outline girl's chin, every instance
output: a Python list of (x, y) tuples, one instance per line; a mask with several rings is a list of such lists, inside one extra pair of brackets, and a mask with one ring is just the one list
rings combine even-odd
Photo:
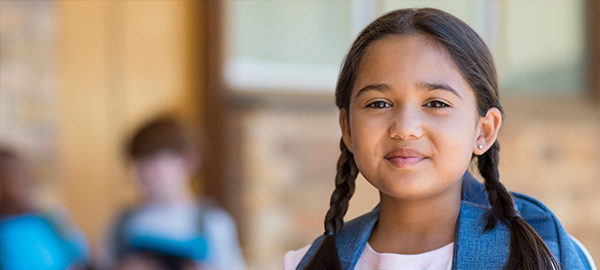
[(453, 194), (452, 183), (442, 186), (438, 184), (427, 185), (420, 181), (413, 179), (414, 181), (404, 179), (393, 183), (389, 183), (381, 185), (373, 185), (379, 190), (381, 194), (397, 200), (412, 201), (438, 198)]

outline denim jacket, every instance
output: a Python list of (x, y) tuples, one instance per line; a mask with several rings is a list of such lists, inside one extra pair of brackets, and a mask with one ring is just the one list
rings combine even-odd
[[(509, 253), (510, 230), (503, 222), (498, 222), (493, 230), (483, 232), (484, 226), (483, 215), (490, 207), (483, 184), (477, 181), (467, 172), (463, 177), (462, 196), (461, 207), (456, 229), (453, 256), (452, 269), (501, 269), (507, 260)], [(542, 238), (564, 270), (571, 269), (591, 269), (583, 251), (574, 242), (551, 211), (540, 202), (528, 196), (513, 192), (516, 208), (520, 213), (522, 218), (530, 224)], [(379, 206), (372, 211), (348, 222), (336, 236), (336, 243), (342, 269), (350, 269), (354, 268), (378, 219)], [(323, 239), (322, 235), (314, 241), (306, 254), (300, 262), (297, 269), (302, 269), (312, 257)]]

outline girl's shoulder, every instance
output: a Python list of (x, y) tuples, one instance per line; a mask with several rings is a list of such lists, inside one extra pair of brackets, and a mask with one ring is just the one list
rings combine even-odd
[[(538, 200), (534, 198), (521, 193), (511, 191), (515, 204), (515, 208), (523, 219), (528, 222), (545, 241), (557, 242), (560, 238), (560, 234), (564, 229), (557, 218), (548, 207)], [(475, 179), (472, 175), (467, 172), (463, 177), (462, 197), (464, 201), (474, 204), (485, 210), (491, 208), (488, 198), (488, 194), (485, 189), (484, 184)]]
[[(511, 191), (515, 204), (515, 208), (520, 214), (522, 218), (533, 226), (533, 224), (537, 232), (538, 227), (542, 232), (538, 231), (538, 234), (543, 234), (550, 238), (555, 238), (558, 227), (562, 227), (557, 217), (552, 212), (550, 209), (537, 199), (521, 193)], [(485, 189), (484, 184), (475, 179), (468, 171), (463, 177), (462, 196), (463, 200), (476, 205), (486, 210), (491, 207), (488, 198), (488, 194)]]
[(515, 207), (525, 221), (531, 225), (544, 241), (551, 251), (559, 260), (564, 265), (578, 265), (583, 264), (586, 269), (593, 269), (594, 263), (589, 253), (583, 244), (567, 232), (557, 217), (548, 207), (538, 200), (530, 196), (516, 192), (511, 192), (515, 202)]
[[(523, 219), (534, 228), (560, 263), (564, 266), (575, 265), (588, 265), (583, 269), (590, 269), (592, 264), (591, 257), (586, 256), (587, 250), (582, 245), (576, 244), (579, 242), (571, 236), (562, 225), (557, 216), (544, 204), (540, 201), (530, 196), (517, 192), (511, 191), (515, 204), (515, 208)], [(483, 184), (478, 181), (467, 172), (463, 178), (463, 200), (475, 205), (483, 209), (489, 209), (488, 195)]]
[[(335, 240), (342, 269), (353, 269), (359, 256), (362, 252), (369, 237), (378, 219), (379, 209), (379, 204), (372, 211), (346, 222), (340, 231), (336, 235)], [(297, 269), (302, 269), (308, 262), (316, 252), (318, 248), (324, 239), (324, 235), (320, 235), (309, 245), (297, 251), (304, 255), (300, 258)]]
[(532, 197), (515, 191), (510, 192), (513, 197), (515, 203), (515, 207), (518, 212), (523, 216), (529, 220), (536, 220), (541, 219), (543, 220), (550, 219), (554, 222), (558, 222), (557, 218), (551, 210), (544, 204), (540, 201)]

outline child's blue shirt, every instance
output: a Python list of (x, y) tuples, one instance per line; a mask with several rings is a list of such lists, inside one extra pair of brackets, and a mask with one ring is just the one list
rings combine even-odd
[[(482, 216), (490, 207), (484, 186), (467, 172), (463, 177), (462, 198), (461, 207), (456, 229), (452, 269), (501, 269), (508, 258), (510, 242), (510, 230), (503, 222), (498, 222), (492, 230), (484, 232), (485, 221)], [(530, 224), (541, 237), (554, 255), (562, 269), (591, 269), (583, 251), (573, 241), (552, 212), (540, 202), (528, 196), (513, 192), (515, 207), (520, 213), (522, 218)], [(336, 243), (342, 269), (354, 269), (357, 262), (378, 219), (379, 213), (379, 206), (372, 211), (348, 222), (336, 236)], [(299, 264), (297, 269), (302, 269), (315, 253), (323, 239), (321, 235), (312, 244), (308, 251)]]

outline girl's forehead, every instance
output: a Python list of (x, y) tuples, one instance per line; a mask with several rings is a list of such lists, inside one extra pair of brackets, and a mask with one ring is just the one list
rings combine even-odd
[(422, 63), (425, 60), (432, 60), (439, 64), (442, 64), (456, 72), (460, 73), (453, 60), (444, 45), (425, 34), (390, 34), (374, 41), (368, 45), (362, 58), (359, 66), (358, 73), (367, 66), (375, 64), (379, 65), (382, 63), (373, 63), (385, 59), (391, 59), (396, 60), (397, 64), (418, 60)]
[(393, 34), (381, 38), (371, 43), (366, 49), (357, 70), (352, 93), (366, 84), (380, 83), (407, 82), (405, 83), (426, 81), (433, 82), (441, 82), (454, 85), (469, 91), (470, 87), (448, 52), (444, 46), (429, 36), (422, 34)]

